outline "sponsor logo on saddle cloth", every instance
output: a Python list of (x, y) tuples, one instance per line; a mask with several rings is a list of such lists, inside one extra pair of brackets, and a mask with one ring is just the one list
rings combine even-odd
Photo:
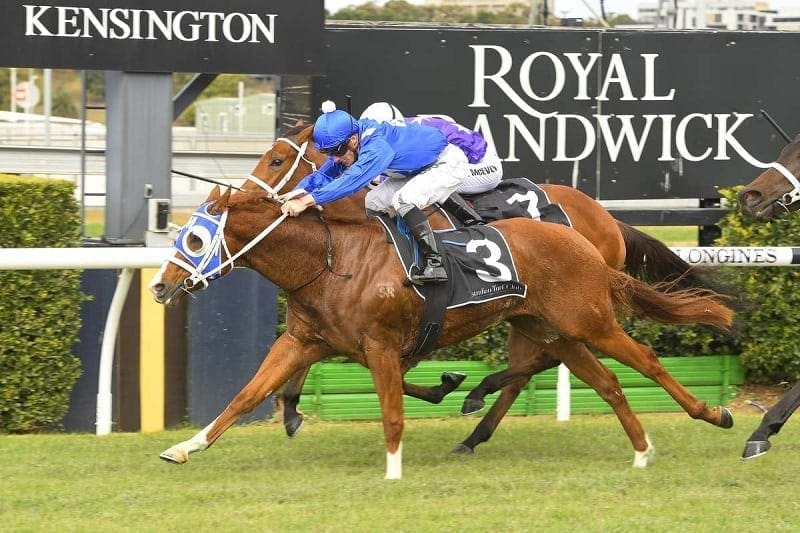
[[(449, 275), (447, 309), (507, 297), (526, 297), (527, 286), (519, 282), (518, 274), (508, 246), (503, 236), (491, 226), (472, 226), (467, 228), (434, 232), (440, 251), (444, 252), (444, 265)], [(412, 247), (413, 239), (400, 218), (397, 225), (387, 216), (377, 217), (386, 228), (406, 272), (409, 274), (419, 255), (416, 244)], [(423, 293), (414, 285), (414, 290), (424, 299)]]

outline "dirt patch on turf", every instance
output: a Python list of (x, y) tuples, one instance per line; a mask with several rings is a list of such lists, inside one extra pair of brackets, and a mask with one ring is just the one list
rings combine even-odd
[(767, 409), (771, 408), (791, 387), (791, 383), (788, 383), (775, 386), (769, 385), (741, 385), (735, 398), (729, 402), (728, 407), (735, 413), (739, 412), (748, 413), (757, 413), (761, 410), (756, 406), (749, 402), (753, 402)]

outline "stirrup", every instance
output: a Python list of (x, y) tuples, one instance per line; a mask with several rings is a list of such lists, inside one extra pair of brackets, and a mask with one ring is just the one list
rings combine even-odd
[(409, 278), (412, 284), (419, 285), (443, 283), (448, 282), (447, 272), (439, 261), (439, 265), (433, 265), (429, 263), (423, 266), (417, 265), (413, 265)]

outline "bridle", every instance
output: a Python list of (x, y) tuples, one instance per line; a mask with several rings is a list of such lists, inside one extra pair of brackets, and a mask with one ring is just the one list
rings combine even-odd
[(795, 175), (786, 168), (783, 164), (778, 161), (767, 163), (763, 163), (754, 158), (747, 151), (743, 151), (739, 154), (746, 162), (758, 168), (766, 169), (771, 168), (779, 172), (793, 187), (789, 192), (783, 194), (780, 199), (773, 202), (782, 208), (788, 211), (788, 207), (800, 201), (800, 182)]
[[(287, 218), (289, 214), (282, 214), (268, 226), (252, 239), (235, 254), (231, 254), (224, 236), (224, 231), (228, 216), (228, 209), (220, 214), (210, 214), (209, 209), (216, 201), (208, 201), (200, 206), (180, 232), (174, 245), (180, 257), (173, 256), (166, 260), (185, 270), (190, 274), (183, 282), (183, 288), (187, 291), (201, 284), (203, 289), (207, 288), (208, 282), (223, 276), (235, 267), (235, 261), (250, 250), (265, 238)], [(290, 139), (282, 137), (275, 140), (287, 143), (297, 151), (298, 155), (290, 169), (278, 183), (273, 187), (253, 175), (249, 175), (248, 179), (254, 182), (268, 193), (267, 201), (280, 205), (303, 191), (290, 191), (282, 195), (278, 194), (280, 190), (291, 179), (301, 160), (306, 161), (311, 167), (313, 172), (317, 170), (316, 164), (305, 157), (308, 141), (299, 146)], [(327, 270), (332, 271), (332, 235), (327, 223), (320, 217), (328, 233), (326, 249), (326, 262), (322, 269), (308, 281), (286, 292), (294, 292), (312, 283)], [(188, 238), (192, 234), (201, 240), (202, 246), (195, 252), (188, 246)], [(351, 275), (336, 274), (343, 277), (351, 277)]]
[[(300, 161), (304, 161), (310, 165), (313, 173), (317, 170), (316, 164), (305, 156), (309, 141), (305, 141), (301, 146), (290, 139), (285, 137), (281, 137), (276, 139), (275, 143), (284, 142), (296, 150), (298, 154), (289, 170), (285, 174), (274, 187), (268, 184), (259, 178), (251, 174), (248, 178), (276, 198), (280, 198), (279, 191), (290, 181), (299, 165)], [(289, 199), (286, 195), (282, 199)]]
[(783, 194), (780, 201), (776, 200), (776, 203), (788, 211), (788, 207), (800, 201), (800, 181), (782, 164), (776, 161), (770, 164), (769, 166), (781, 173), (782, 176), (789, 181), (793, 188), (788, 192)]
[[(289, 216), (282, 214), (244, 246), (235, 254), (230, 253), (224, 235), (224, 231), (228, 216), (228, 210), (218, 215), (209, 213), (209, 208), (215, 201), (209, 201), (200, 206), (180, 232), (176, 240), (175, 247), (181, 257), (172, 256), (166, 260), (191, 273), (183, 282), (184, 289), (191, 289), (202, 283), (203, 290), (208, 287), (208, 281), (217, 279), (234, 269), (234, 262), (261, 241)], [(203, 244), (197, 252), (192, 251), (187, 242), (190, 234), (200, 238)], [(285, 201), (268, 197), (268, 201), (281, 205)], [(231, 268), (223, 274), (227, 267)]]

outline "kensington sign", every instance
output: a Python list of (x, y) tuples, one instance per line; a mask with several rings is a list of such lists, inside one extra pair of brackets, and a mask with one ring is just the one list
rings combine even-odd
[(247, 73), (314, 74), (324, 71), (323, 50), (324, 11), (320, 0), (225, 0), (93, 0), (4, 0), (0, 6), (0, 14), (5, 22), (0, 38), (0, 66), (155, 72), (226, 72)]

